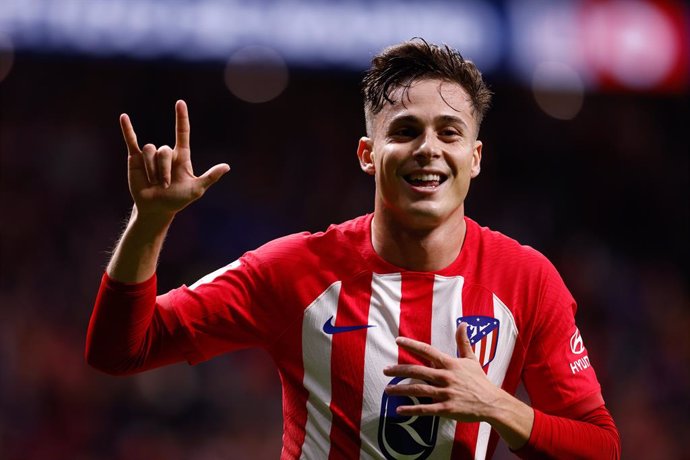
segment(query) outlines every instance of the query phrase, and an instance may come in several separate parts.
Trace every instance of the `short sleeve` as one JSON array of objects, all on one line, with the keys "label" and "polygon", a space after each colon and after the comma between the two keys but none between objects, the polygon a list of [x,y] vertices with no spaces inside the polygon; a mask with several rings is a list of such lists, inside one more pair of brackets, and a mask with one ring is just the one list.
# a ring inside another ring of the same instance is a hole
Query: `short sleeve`
[{"label": "short sleeve", "polygon": [[535,328],[526,349],[526,359],[523,371],[523,380],[533,407],[547,413],[569,417],[576,417],[604,404],[599,383],[589,358],[582,336],[575,323],[576,303],[552,264],[548,264],[545,270],[535,318]]}]

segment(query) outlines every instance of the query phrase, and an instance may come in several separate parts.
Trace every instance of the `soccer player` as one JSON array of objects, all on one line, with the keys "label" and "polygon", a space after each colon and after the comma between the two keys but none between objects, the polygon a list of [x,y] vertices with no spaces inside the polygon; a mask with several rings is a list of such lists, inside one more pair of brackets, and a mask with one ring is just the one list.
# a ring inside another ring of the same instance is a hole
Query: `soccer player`
[{"label": "soccer player", "polygon": [[[392,46],[374,58],[363,83],[367,134],[360,139],[357,152],[361,169],[375,179],[374,212],[328,228],[325,232],[293,234],[268,243],[191,284],[157,296],[155,270],[164,237],[176,214],[197,199],[230,168],[223,163],[196,177],[191,165],[189,113],[183,100],[176,103],[176,147],[140,146],[128,116],[119,118],[128,150],[128,183],[134,202],[132,215],[102,279],[87,336],[86,355],[89,364],[111,374],[129,374],[184,360],[194,364],[242,347],[263,347],[276,362],[283,386],[284,432],[282,458],[490,459],[499,436],[522,458],[619,458],[619,439],[574,319],[576,304],[554,267],[537,251],[474,222],[464,214],[464,202],[472,179],[479,175],[483,148],[477,133],[492,96],[475,65],[447,46],[437,46],[418,39]],[[530,397],[530,407],[513,396],[521,379]]]}]

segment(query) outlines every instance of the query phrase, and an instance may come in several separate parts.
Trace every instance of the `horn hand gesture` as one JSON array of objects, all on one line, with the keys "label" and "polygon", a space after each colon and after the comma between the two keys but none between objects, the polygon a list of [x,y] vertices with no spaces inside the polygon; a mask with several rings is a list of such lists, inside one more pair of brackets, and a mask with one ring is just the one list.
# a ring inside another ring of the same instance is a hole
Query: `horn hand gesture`
[{"label": "horn hand gesture", "polygon": [[214,165],[199,177],[194,174],[190,152],[190,126],[187,105],[180,99],[175,105],[176,119],[176,136],[174,149],[166,145],[157,148],[154,144],[147,144],[140,148],[129,116],[125,114],[120,115],[120,124],[128,151],[128,179],[130,192],[140,215],[153,214],[173,216],[188,205],[199,198],[231,168],[225,163]]}]

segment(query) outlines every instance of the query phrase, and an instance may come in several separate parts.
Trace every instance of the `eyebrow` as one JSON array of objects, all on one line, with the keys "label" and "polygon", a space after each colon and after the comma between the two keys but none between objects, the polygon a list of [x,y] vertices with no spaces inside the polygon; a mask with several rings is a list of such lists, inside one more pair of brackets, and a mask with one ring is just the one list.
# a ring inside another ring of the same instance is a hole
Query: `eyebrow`
[{"label": "eyebrow", "polygon": [[[468,125],[462,118],[452,115],[442,115],[435,118],[433,122],[452,123],[456,123],[462,125],[465,129],[469,129]],[[390,121],[390,126],[397,125],[403,123],[418,123],[420,119],[416,116],[412,115],[400,115],[395,117]]]},{"label": "eyebrow", "polygon": [[443,121],[445,123],[456,123],[461,125],[467,129],[469,129],[469,127],[467,123],[461,118],[456,116],[450,115],[444,115],[440,117],[437,117],[437,120]]}]

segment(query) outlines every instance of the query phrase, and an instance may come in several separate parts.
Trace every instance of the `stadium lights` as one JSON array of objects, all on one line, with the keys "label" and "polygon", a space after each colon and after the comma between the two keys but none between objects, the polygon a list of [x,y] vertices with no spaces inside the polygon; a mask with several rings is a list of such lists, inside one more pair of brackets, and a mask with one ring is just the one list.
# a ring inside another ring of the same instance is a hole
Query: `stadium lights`
[{"label": "stadium lights", "polygon": [[371,56],[384,46],[417,36],[453,46],[475,62],[488,75],[500,70],[509,72],[528,85],[547,85],[549,90],[606,89],[644,91],[685,91],[688,87],[688,7],[670,0],[664,2],[609,0],[507,0],[501,12],[493,2],[478,0],[458,2],[447,0],[375,0],[367,1],[285,0],[244,1],[233,0],[3,0],[0,4],[0,34],[10,38],[5,48],[20,53],[24,51],[52,52],[140,58],[164,58],[226,62],[240,50],[254,46],[273,50],[290,66],[315,68],[334,67],[359,71],[365,69]]}]

